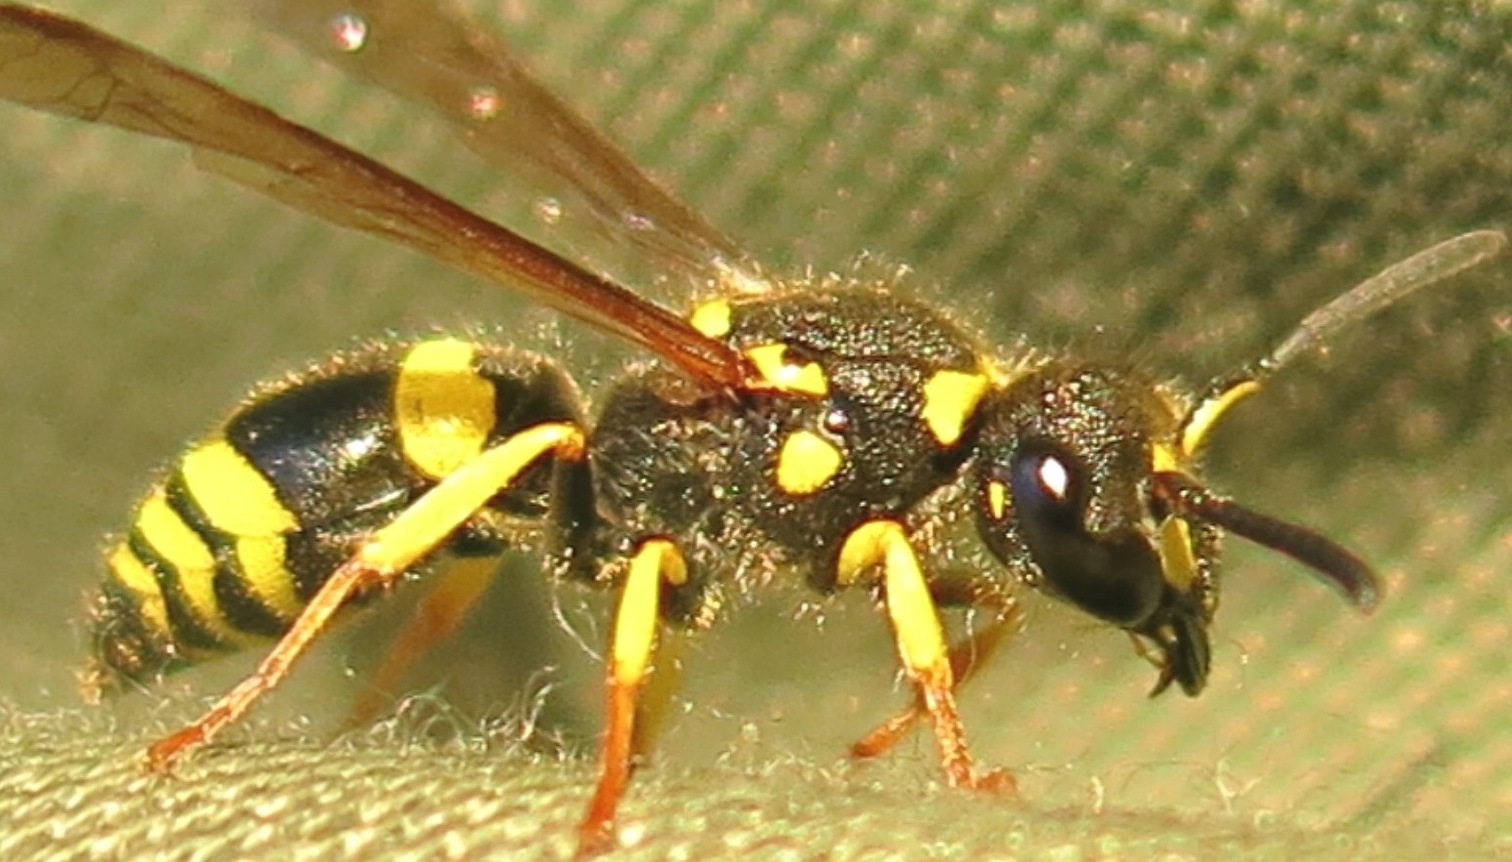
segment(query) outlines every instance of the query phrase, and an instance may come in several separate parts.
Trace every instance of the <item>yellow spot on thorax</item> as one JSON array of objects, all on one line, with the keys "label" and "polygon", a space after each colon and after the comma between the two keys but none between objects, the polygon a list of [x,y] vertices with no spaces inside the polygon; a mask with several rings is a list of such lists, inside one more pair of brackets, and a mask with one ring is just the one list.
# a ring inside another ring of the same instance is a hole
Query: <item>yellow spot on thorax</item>
[{"label": "yellow spot on thorax", "polygon": [[800,364],[789,362],[786,358],[787,346],[779,342],[747,348],[744,352],[766,381],[779,390],[823,397],[829,391],[827,378],[817,361]]},{"label": "yellow spot on thorax", "polygon": [[921,415],[930,432],[941,445],[950,446],[958,441],[966,424],[974,414],[989,384],[989,378],[983,373],[943,370],[936,373],[923,385],[924,398]]},{"label": "yellow spot on thorax", "polygon": [[237,536],[268,536],[294,531],[298,525],[297,520],[277,498],[273,485],[263,474],[226,440],[215,439],[195,447],[183,457],[180,472],[190,496],[212,525],[223,532]]},{"label": "yellow spot on thorax", "polygon": [[455,339],[439,339],[415,345],[405,356],[400,366],[394,394],[394,416],[397,423],[403,452],[407,460],[430,479],[441,479],[482,453],[493,428],[497,411],[494,386],[474,371],[474,345]]},{"label": "yellow spot on thorax", "polygon": [[814,493],[839,472],[845,458],[838,448],[820,435],[806,430],[800,430],[789,434],[782,446],[777,458],[775,474],[778,487],[785,492],[793,495],[804,496]]},{"label": "yellow spot on thorax", "polygon": [[730,302],[726,299],[716,299],[696,306],[688,319],[690,324],[699,332],[709,338],[719,340],[728,335],[732,326],[732,310]]}]

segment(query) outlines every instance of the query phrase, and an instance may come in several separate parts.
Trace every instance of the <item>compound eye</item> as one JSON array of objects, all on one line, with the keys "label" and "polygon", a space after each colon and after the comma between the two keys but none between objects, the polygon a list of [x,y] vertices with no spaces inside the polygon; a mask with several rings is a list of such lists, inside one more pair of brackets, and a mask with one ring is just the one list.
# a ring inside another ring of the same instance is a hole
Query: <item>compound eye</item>
[{"label": "compound eye", "polygon": [[1093,497],[1088,471],[1082,461],[1052,443],[1030,443],[1019,450],[1010,466],[1008,478],[1021,535],[1033,561],[1040,570],[1046,588],[1092,614],[1125,627],[1137,627],[1147,622],[1159,607],[1166,588],[1157,552],[1133,524],[1096,533],[1087,529],[1087,509]]},{"label": "compound eye", "polygon": [[1021,518],[1061,530],[1080,530],[1082,526],[1084,468],[1067,454],[1035,447],[1020,454],[1011,467],[1010,483],[1016,508]]}]

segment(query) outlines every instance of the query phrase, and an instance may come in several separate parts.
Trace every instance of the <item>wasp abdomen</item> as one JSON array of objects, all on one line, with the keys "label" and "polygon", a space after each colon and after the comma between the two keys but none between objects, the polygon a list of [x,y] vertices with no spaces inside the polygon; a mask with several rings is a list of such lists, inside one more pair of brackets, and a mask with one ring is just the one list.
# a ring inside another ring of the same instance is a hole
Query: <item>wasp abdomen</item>
[{"label": "wasp abdomen", "polygon": [[[216,431],[183,454],[136,508],[129,531],[107,553],[107,575],[92,607],[94,666],[87,674],[91,686],[108,688],[123,679],[144,680],[220,655],[270,642],[283,634],[322,585],[365,538],[395,518],[438,481],[524,426],[546,421],[577,421],[579,409],[570,383],[549,362],[521,352],[453,339],[437,339],[409,345],[379,345],[340,356],[252,395]],[[437,544],[429,558],[448,552],[471,556],[495,554],[503,549],[498,517],[535,518],[546,513],[547,477],[539,470]]]}]

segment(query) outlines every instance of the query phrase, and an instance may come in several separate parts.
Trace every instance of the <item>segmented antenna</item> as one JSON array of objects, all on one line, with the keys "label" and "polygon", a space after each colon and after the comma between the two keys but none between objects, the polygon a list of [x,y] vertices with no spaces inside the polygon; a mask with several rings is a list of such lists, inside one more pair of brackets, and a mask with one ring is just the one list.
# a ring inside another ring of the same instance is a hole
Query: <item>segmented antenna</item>
[{"label": "segmented antenna", "polygon": [[1257,364],[1257,380],[1280,369],[1297,357],[1320,347],[1340,330],[1369,316],[1420,289],[1441,281],[1499,254],[1507,244],[1506,235],[1499,231],[1483,230],[1464,234],[1442,242],[1391,266],[1308,315],[1289,336]]},{"label": "segmented antenna", "polygon": [[1233,406],[1259,390],[1262,382],[1297,358],[1323,346],[1341,330],[1356,323],[1415,292],[1436,283],[1500,254],[1507,244],[1506,234],[1493,229],[1466,233],[1440,243],[1391,266],[1307,315],[1290,335],[1263,358],[1234,375],[1217,379],[1184,419],[1180,439],[1181,450],[1188,458],[1196,458],[1212,428]]},{"label": "segmented antenna", "polygon": [[[1500,231],[1484,230],[1464,234],[1443,242],[1391,266],[1309,314],[1270,354],[1232,377],[1220,378],[1191,410],[1183,424],[1179,438],[1180,450],[1188,458],[1195,458],[1218,420],[1236,404],[1260,389],[1264,380],[1297,358],[1324,345],[1341,330],[1427,286],[1432,285],[1499,254],[1508,242]],[[1180,472],[1160,471],[1154,475],[1154,486],[1168,505],[1186,517],[1212,524],[1300,561],[1362,612],[1370,612],[1381,599],[1380,580],[1363,560],[1344,547],[1311,530],[1264,515],[1211,492]]]},{"label": "segmented antenna", "polygon": [[1154,476],[1157,489],[1183,515],[1215,525],[1258,544],[1281,553],[1303,564],[1363,613],[1370,613],[1378,604],[1382,591],[1378,578],[1369,565],[1352,552],[1330,539],[1312,530],[1255,511],[1214,493],[1180,473],[1162,472]]}]

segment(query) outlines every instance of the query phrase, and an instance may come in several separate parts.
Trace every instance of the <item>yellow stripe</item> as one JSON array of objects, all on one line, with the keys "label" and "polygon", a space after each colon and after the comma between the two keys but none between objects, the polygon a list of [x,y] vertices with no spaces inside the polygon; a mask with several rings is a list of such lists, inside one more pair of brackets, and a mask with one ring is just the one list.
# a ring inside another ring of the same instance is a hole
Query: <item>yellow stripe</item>
[{"label": "yellow stripe", "polygon": [[493,429],[496,415],[495,390],[491,383],[477,374],[473,367],[475,351],[473,345],[456,339],[441,339],[420,344],[412,348],[401,363],[394,396],[394,412],[405,457],[419,470],[433,480],[450,474],[482,452]]},{"label": "yellow stripe", "polygon": [[136,526],[153,551],[173,567],[177,583],[198,623],[211,635],[227,645],[246,646],[261,643],[261,639],[243,633],[231,626],[224,618],[214,591],[215,560],[211,548],[169,505],[162,489],[158,487],[148,498],[138,514]]},{"label": "yellow stripe", "polygon": [[280,536],[253,536],[240,538],[236,543],[236,552],[245,584],[250,592],[266,607],[283,620],[293,620],[303,608],[295,590],[295,576],[287,567],[285,556],[285,539]]},{"label": "yellow stripe", "polygon": [[727,299],[717,299],[697,306],[690,315],[689,322],[698,332],[712,339],[723,339],[730,332],[732,325],[732,307]]},{"label": "yellow stripe", "polygon": [[1195,457],[1205,442],[1207,436],[1220,418],[1236,404],[1260,389],[1259,381],[1248,379],[1234,384],[1220,393],[1206,399],[1193,410],[1184,424],[1181,434],[1181,450],[1189,457]]},{"label": "yellow stripe", "polygon": [[948,652],[944,634],[924,573],[901,525],[896,521],[878,520],[862,524],[848,535],[842,547],[837,572],[837,583],[843,586],[853,583],[863,571],[878,564],[882,565],[885,602],[893,627],[902,664],[911,671],[918,672],[938,667]]},{"label": "yellow stripe", "polygon": [[116,582],[136,598],[140,615],[152,632],[166,639],[171,639],[166,603],[155,577],[149,568],[133,554],[125,542],[116,546],[109,556],[107,565]]},{"label": "yellow stripe", "polygon": [[543,423],[518,432],[503,443],[485,452],[442,480],[375,534],[358,551],[358,557],[364,563],[387,573],[402,572],[436,547],[454,530],[477,512],[489,499],[507,488],[538,459],[549,454],[567,461],[579,461],[584,457],[585,439],[577,427],[567,423]]},{"label": "yellow stripe", "polygon": [[227,621],[220,607],[214,588],[214,570],[189,570],[179,569],[179,585],[191,610],[200,626],[219,642],[228,646],[242,648],[260,645],[266,642],[264,638],[242,632]]},{"label": "yellow stripe", "polygon": [[987,487],[989,513],[994,520],[1002,520],[1007,512],[1007,504],[1008,490],[1006,485],[999,481],[990,481]]},{"label": "yellow stripe", "polygon": [[163,487],[157,487],[153,491],[142,505],[137,515],[136,526],[146,541],[159,556],[176,570],[211,570],[215,563],[213,553],[207,542],[188,525],[169,505]]},{"label": "yellow stripe", "polygon": [[952,446],[960,437],[966,423],[973,415],[988,386],[989,379],[981,373],[943,370],[933,375],[925,384],[923,390],[924,401],[921,414],[931,433],[941,445]]},{"label": "yellow stripe", "polygon": [[846,538],[841,549],[836,570],[837,586],[846,587],[855,583],[863,571],[869,567],[880,563],[885,556],[885,549],[882,544],[881,532],[887,522],[881,521],[873,521],[858,526]]},{"label": "yellow stripe", "polygon": [[1157,442],[1152,444],[1151,455],[1151,467],[1154,472],[1180,472],[1185,470],[1186,459],[1182,453],[1168,443]]},{"label": "yellow stripe", "polygon": [[778,453],[775,471],[776,482],[779,488],[789,494],[805,496],[816,492],[840,470],[844,457],[840,450],[824,438],[810,431],[801,430],[789,434]]},{"label": "yellow stripe", "polygon": [[636,685],[644,678],[655,639],[655,627],[659,614],[660,587],[662,583],[680,584],[686,581],[685,561],[676,546],[668,540],[656,538],[645,541],[631,559],[615,618],[611,658],[611,675],[621,685]]},{"label": "yellow stripe", "polygon": [[801,365],[789,362],[786,357],[787,347],[779,342],[747,348],[744,352],[767,382],[779,390],[824,397],[829,391],[827,378],[817,362],[809,362]]},{"label": "yellow stripe", "polygon": [[199,445],[184,456],[180,471],[191,498],[215,528],[233,536],[267,536],[294,531],[298,525],[297,518],[279,502],[273,486],[264,475],[226,440],[216,439]]},{"label": "yellow stripe", "polygon": [[1196,576],[1197,565],[1192,544],[1190,528],[1186,521],[1179,517],[1170,517],[1161,527],[1159,548],[1162,565],[1162,573],[1165,580],[1176,589],[1184,591],[1188,590]]}]

